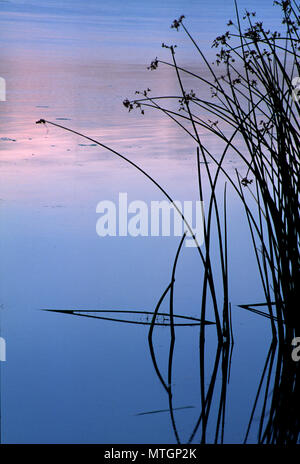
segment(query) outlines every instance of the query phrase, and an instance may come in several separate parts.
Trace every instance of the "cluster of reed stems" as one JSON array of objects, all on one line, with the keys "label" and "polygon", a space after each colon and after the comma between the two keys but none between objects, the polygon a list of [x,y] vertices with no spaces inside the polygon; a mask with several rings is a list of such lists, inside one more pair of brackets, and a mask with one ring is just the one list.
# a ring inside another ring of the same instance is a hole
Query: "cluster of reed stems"
[{"label": "cluster of reed stems", "polygon": [[[183,16],[173,22],[172,27],[177,30],[182,29],[198,52],[202,68],[206,68],[206,73],[197,73],[178,64],[174,45],[161,44],[170,51],[170,62],[155,58],[149,68],[153,70],[162,65],[174,69],[181,94],[168,96],[150,96],[149,89],[141,93],[141,97],[124,101],[124,105],[129,109],[151,107],[162,112],[170,118],[194,140],[197,147],[197,159],[200,199],[204,200],[200,171],[199,152],[211,187],[209,204],[205,221],[205,252],[204,260],[205,276],[203,285],[201,317],[205,320],[206,293],[209,286],[215,313],[216,325],[219,339],[229,336],[228,276],[227,259],[226,206],[224,212],[225,231],[221,231],[219,208],[215,194],[217,181],[221,172],[238,195],[245,211],[264,295],[267,312],[260,313],[270,319],[273,337],[281,342],[292,338],[300,328],[300,314],[298,304],[300,300],[300,238],[299,175],[300,161],[299,118],[300,102],[293,84],[300,73],[299,58],[299,7],[295,1],[275,1],[282,9],[282,32],[266,30],[262,22],[256,21],[256,13],[246,11],[242,19],[235,0],[236,21],[229,20],[228,25],[231,29],[215,39],[213,45],[217,50],[215,63],[210,63],[185,24]],[[216,215],[224,295],[223,311],[218,308],[210,256],[210,243],[212,210]],[[225,145],[221,156],[216,156],[203,141],[200,132],[204,127]],[[185,76],[195,81],[194,88],[200,85],[212,94],[210,99],[203,98],[192,90],[187,91],[184,86]],[[233,174],[225,162],[229,152],[241,161],[242,167]],[[168,105],[178,99],[179,111]],[[208,160],[213,161],[216,167],[216,172],[209,168]]]},{"label": "cluster of reed stems", "polygon": [[[200,341],[199,346],[202,411],[189,440],[191,442],[202,422],[202,442],[205,442],[207,422],[221,353],[223,378],[215,440],[223,442],[229,357],[229,344],[233,345],[233,335],[228,280],[228,260],[227,189],[229,184],[240,200],[249,226],[249,238],[252,243],[265,302],[241,306],[269,319],[274,343],[279,339],[278,363],[275,376],[276,381],[269,421],[264,429],[266,403],[274,357],[273,350],[269,353],[246,436],[246,442],[263,380],[269,366],[266,391],[259,431],[259,442],[285,442],[297,440],[299,420],[295,418],[291,435],[289,425],[280,426],[280,418],[284,412],[286,403],[282,398],[283,389],[287,398],[294,397],[299,385],[299,370],[286,354],[286,347],[300,331],[300,234],[299,179],[300,157],[299,122],[300,99],[293,84],[300,73],[299,60],[299,7],[295,1],[274,1],[282,10],[282,31],[267,31],[262,22],[256,21],[256,13],[246,11],[242,18],[235,0],[236,20],[227,22],[231,30],[216,38],[213,45],[217,50],[215,62],[211,64],[185,24],[184,15],[173,22],[172,28],[183,31],[192,43],[206,72],[199,73],[178,64],[175,45],[162,45],[170,51],[170,61],[154,59],[149,67],[152,71],[163,65],[173,69],[178,82],[179,94],[168,96],[150,96],[150,89],[137,93],[133,100],[125,99],[123,103],[129,111],[138,108],[143,115],[146,107],[160,111],[194,140],[195,146],[199,198],[206,206],[203,219],[204,243],[201,248],[194,236],[203,268],[200,316]],[[153,312],[148,337],[150,352],[157,375],[168,395],[172,424],[178,444],[180,439],[175,423],[172,387],[172,371],[175,340],[175,330],[173,304],[176,267],[186,234],[193,231],[182,213],[178,211],[185,225],[185,232],[179,244],[172,270],[170,281]],[[168,294],[169,300],[170,341],[168,370],[165,378],[158,367],[153,342],[153,330],[157,324],[160,306]],[[210,305],[213,309],[218,340],[216,362],[209,388],[205,392],[205,333],[207,312]],[[171,196],[158,182],[143,169],[125,156],[98,141],[59,124],[41,119],[37,123],[48,123],[83,137],[116,155],[136,169],[155,185],[176,208]],[[201,135],[204,128],[224,144],[222,152],[217,156],[206,146]],[[204,98],[185,88],[185,77],[196,80],[194,88],[201,86],[212,98]],[[241,167],[233,173],[226,162],[229,154],[239,159]],[[207,201],[203,187],[203,175],[207,178],[210,188]],[[216,273],[222,278],[222,292],[216,291]],[[218,259],[211,260],[211,247],[219,249]],[[218,194],[220,179],[225,180],[222,186],[222,204]],[[212,243],[212,229],[214,223],[216,231],[216,243]],[[255,306],[265,306],[267,311],[259,311]],[[174,109],[174,101],[179,102],[179,109]]]}]

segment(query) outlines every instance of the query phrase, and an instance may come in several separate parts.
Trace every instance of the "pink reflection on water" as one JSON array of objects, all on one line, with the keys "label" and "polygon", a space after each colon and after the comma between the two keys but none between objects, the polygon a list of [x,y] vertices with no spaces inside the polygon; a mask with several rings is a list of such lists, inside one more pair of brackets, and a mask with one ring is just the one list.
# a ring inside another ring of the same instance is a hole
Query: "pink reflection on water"
[{"label": "pink reflection on water", "polygon": [[[189,192],[196,191],[196,152],[193,140],[164,115],[156,110],[146,109],[144,117],[139,111],[128,112],[122,103],[123,99],[134,95],[135,90],[151,85],[151,95],[175,95],[179,93],[174,73],[167,68],[162,68],[159,73],[147,71],[144,65],[117,64],[112,62],[68,59],[63,60],[31,55],[32,56],[6,58],[5,69],[8,86],[8,99],[0,108],[1,131],[0,138],[0,163],[2,174],[1,197],[5,199],[40,199],[47,196],[68,197],[70,202],[78,196],[76,192],[80,191],[82,199],[101,187],[113,191],[123,191],[135,185],[139,192],[148,188],[144,178],[114,155],[85,139],[52,126],[34,124],[38,119],[43,118],[78,131],[111,147],[140,165],[171,191]],[[200,130],[200,134],[218,146],[217,142]]]}]

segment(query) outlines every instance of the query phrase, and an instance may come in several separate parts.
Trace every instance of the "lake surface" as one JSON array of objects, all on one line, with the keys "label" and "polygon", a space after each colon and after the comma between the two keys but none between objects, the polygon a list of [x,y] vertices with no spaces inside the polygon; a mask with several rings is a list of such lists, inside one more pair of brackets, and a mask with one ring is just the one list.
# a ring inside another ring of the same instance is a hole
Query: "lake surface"
[{"label": "lake surface", "polygon": [[[187,23],[211,57],[211,41],[226,28],[226,22],[234,15],[233,4],[216,0],[208,6],[197,1],[137,2],[109,2],[49,1],[44,2],[0,1],[2,54],[0,72],[7,82],[7,102],[0,102],[0,124],[1,332],[7,343],[7,361],[1,363],[1,438],[4,443],[177,443],[170,418],[168,398],[155,372],[149,350],[147,325],[122,323],[41,311],[47,309],[154,311],[161,294],[170,282],[173,263],[180,237],[99,237],[96,232],[96,206],[101,200],[118,201],[119,192],[127,192],[129,201],[141,200],[149,205],[152,200],[163,200],[162,194],[136,170],[112,154],[80,137],[49,125],[35,125],[40,117],[72,128],[111,147],[141,166],[170,192],[172,198],[181,201],[198,199],[195,144],[163,114],[150,109],[143,116],[137,111],[128,113],[121,102],[149,86],[155,95],[179,93],[174,73],[165,67],[151,73],[147,67],[156,56],[168,57],[168,50],[161,48],[161,42],[178,43],[178,61],[202,69],[197,56],[181,33],[170,29],[171,21],[183,13]],[[230,380],[227,391],[224,443],[243,443],[271,338],[269,321],[245,311],[237,305],[264,302],[245,216],[237,199],[228,186],[230,293],[235,344],[232,354]],[[180,327],[176,328],[173,381],[173,402],[178,432],[183,443],[188,442],[201,411],[199,371],[199,327]],[[174,313],[198,318],[200,313],[202,268],[196,249],[184,247],[177,268]],[[217,350],[216,331],[213,325],[206,328],[205,387],[209,388]],[[154,339],[159,365],[166,374],[169,345],[169,327],[155,327]],[[222,378],[218,370],[207,430],[207,443],[214,442]],[[249,8],[258,10],[267,21],[272,21],[272,1],[251,1]],[[203,138],[217,157],[221,149],[218,140],[203,131]],[[259,417],[255,416],[247,442],[256,443]],[[240,161],[231,154],[225,162],[228,169],[240,168]],[[147,315],[133,316],[134,321],[149,322]],[[214,322],[213,310],[209,307],[207,319]],[[202,431],[201,427],[192,439],[197,443]],[[204,179],[204,190],[209,191],[208,181]],[[212,258],[217,260],[217,251],[212,249]],[[164,304],[161,311],[168,312],[168,305]],[[243,0],[240,4],[242,10],[248,3]]]}]

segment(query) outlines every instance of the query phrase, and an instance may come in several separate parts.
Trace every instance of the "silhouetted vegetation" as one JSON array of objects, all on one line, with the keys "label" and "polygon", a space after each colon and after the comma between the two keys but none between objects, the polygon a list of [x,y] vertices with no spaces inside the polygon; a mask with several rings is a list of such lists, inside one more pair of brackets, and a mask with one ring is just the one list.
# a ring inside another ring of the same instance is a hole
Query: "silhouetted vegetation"
[{"label": "silhouetted vegetation", "polygon": [[[252,244],[257,263],[257,268],[265,298],[265,303],[254,302],[240,306],[270,320],[273,340],[261,378],[245,438],[246,443],[258,402],[265,387],[257,439],[259,443],[297,443],[299,434],[299,364],[292,361],[290,348],[293,337],[300,334],[300,238],[299,177],[300,159],[299,118],[300,102],[293,86],[294,78],[300,75],[299,62],[299,7],[295,1],[274,1],[275,7],[280,7],[282,14],[282,31],[272,31],[265,28],[262,22],[257,20],[255,12],[246,12],[241,16],[236,3],[236,18],[228,21],[229,30],[215,39],[212,45],[217,51],[215,62],[211,64],[186,25],[184,15],[174,21],[171,27],[177,31],[182,31],[190,40],[207,72],[203,74],[181,66],[177,61],[175,45],[162,44],[170,53],[170,62],[155,57],[148,69],[159,71],[160,66],[167,66],[174,71],[180,91],[179,95],[163,96],[151,96],[151,90],[136,91],[134,99],[125,99],[123,103],[130,112],[136,108],[143,114],[148,107],[162,112],[195,141],[196,173],[200,200],[204,202],[204,244],[197,247],[203,268],[201,287],[202,302],[198,321],[192,322],[200,326],[199,351],[199,367],[201,412],[188,441],[192,442],[201,429],[200,442],[206,443],[206,432],[219,366],[222,378],[218,412],[215,427],[215,443],[224,442],[226,396],[229,381],[233,334],[229,288],[228,258],[227,191],[229,184],[240,200],[249,226],[249,240]],[[172,375],[176,337],[173,304],[176,267],[186,235],[192,229],[180,212],[187,229],[179,244],[169,281],[151,316],[148,343],[155,371],[168,397],[171,422],[177,442],[181,442],[175,419],[173,404]],[[205,332],[207,324],[207,310],[212,305],[218,339],[215,362],[208,388],[205,380]],[[169,362],[165,376],[158,364],[152,334],[162,314],[168,318],[169,336]],[[172,196],[143,169],[116,151],[91,138],[56,123],[42,119],[37,123],[47,123],[84,137],[121,158],[145,176],[172,202]],[[223,152],[218,157],[204,142],[199,129],[208,131],[224,144]],[[200,85],[211,98],[204,98],[193,90],[184,88],[185,76],[195,80],[195,89]],[[234,153],[243,166],[234,172],[225,163],[229,153]],[[107,318],[103,315],[84,314],[84,310],[55,310],[60,312],[80,316]],[[169,313],[159,313],[160,305],[169,297]],[[216,275],[222,275],[222,293],[216,291]],[[203,192],[203,175],[207,178],[210,188],[209,192]],[[211,260],[211,248],[218,249],[218,259]],[[275,374],[273,368],[276,356],[278,348]],[[179,108],[174,110],[174,101],[178,102]],[[216,191],[222,192],[222,201]],[[212,227],[218,234],[212,234]],[[257,309],[265,306],[268,310]]]}]

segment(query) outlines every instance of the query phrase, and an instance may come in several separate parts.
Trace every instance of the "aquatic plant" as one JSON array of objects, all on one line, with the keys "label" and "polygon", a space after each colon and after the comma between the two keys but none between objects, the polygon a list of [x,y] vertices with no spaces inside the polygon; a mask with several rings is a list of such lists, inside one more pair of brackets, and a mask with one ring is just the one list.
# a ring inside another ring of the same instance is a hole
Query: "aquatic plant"
[{"label": "aquatic plant", "polygon": [[[299,365],[292,362],[289,349],[293,337],[300,333],[300,316],[297,304],[300,300],[300,216],[299,197],[300,183],[299,104],[297,81],[299,74],[299,7],[295,1],[274,1],[275,6],[280,6],[282,13],[282,31],[269,31],[256,18],[256,13],[248,11],[241,17],[235,0],[236,19],[227,21],[231,30],[217,37],[212,45],[217,51],[215,63],[210,63],[185,24],[185,17],[174,20],[171,27],[177,31],[183,30],[195,48],[207,72],[203,74],[179,65],[176,55],[176,45],[161,44],[163,48],[169,50],[171,61],[156,58],[150,63],[149,70],[154,71],[164,65],[174,70],[180,91],[179,95],[163,96],[151,96],[151,90],[137,91],[132,101],[126,98],[123,103],[129,111],[137,108],[143,116],[147,108],[158,110],[168,117],[195,141],[195,163],[199,198],[207,205],[204,212],[204,245],[197,247],[203,268],[201,291],[202,298],[199,317],[194,323],[200,326],[199,351],[199,367],[201,411],[188,440],[191,444],[202,425],[201,442],[206,443],[206,431],[221,358],[221,387],[215,431],[215,443],[224,441],[226,394],[229,380],[233,338],[229,289],[227,206],[227,187],[231,187],[240,199],[249,227],[249,238],[252,242],[259,275],[266,302],[241,304],[243,308],[270,320],[273,339],[262,374],[245,438],[247,441],[264,382],[266,382],[258,433],[258,443],[297,443],[299,434],[299,418],[288,405],[289,401],[297,402],[299,386]],[[170,279],[153,312],[142,311],[151,317],[148,342],[154,369],[168,397],[171,422],[177,442],[181,442],[174,413],[172,380],[176,326],[173,307],[176,268],[185,238],[184,233],[177,249]],[[205,331],[208,323],[205,316],[212,305],[218,339],[215,362],[207,389],[205,371]],[[169,337],[169,361],[165,375],[158,364],[153,338],[153,331],[160,323],[158,318],[163,315],[168,317]],[[37,123],[52,125],[83,137],[109,151],[131,165],[149,180],[172,202],[172,196],[142,168],[120,153],[96,140],[62,125],[41,118]],[[205,143],[199,129],[204,129],[224,143],[223,152],[217,157]],[[122,321],[104,315],[104,310],[64,310],[53,311],[79,316]],[[203,98],[193,90],[186,90],[184,83],[185,75],[210,92],[211,99]],[[234,153],[243,166],[233,172],[225,163],[229,153]],[[169,313],[159,313],[161,304],[169,296]],[[222,293],[216,291],[216,275],[222,278]],[[211,247],[219,249],[218,259],[211,261]],[[203,176],[207,177],[210,188],[209,192],[203,192]],[[273,371],[277,338],[279,342],[275,375]],[[181,213],[187,232],[192,228]],[[221,180],[222,203],[217,192]],[[174,101],[178,102],[179,109],[174,109]],[[271,382],[274,387],[269,401]],[[267,312],[261,310],[265,305]],[[216,236],[211,233],[216,229]]]},{"label": "aquatic plant", "polygon": [[[162,112],[169,117],[194,140],[206,168],[206,172],[212,188],[206,224],[209,224],[212,204],[218,219],[218,211],[215,194],[216,182],[221,171],[239,197],[245,210],[262,285],[266,300],[264,304],[267,308],[270,321],[274,340],[278,335],[280,342],[291,340],[300,329],[300,314],[295,302],[300,301],[300,218],[299,195],[300,188],[299,173],[300,164],[299,117],[300,106],[297,87],[300,80],[299,53],[299,7],[295,1],[275,1],[274,5],[282,7],[282,31],[267,30],[261,22],[256,20],[256,13],[246,11],[242,19],[235,0],[236,21],[229,20],[228,25],[231,29],[216,38],[212,45],[217,51],[215,61],[211,64],[185,24],[185,19],[183,15],[170,26],[176,30],[183,30],[197,51],[201,64],[208,72],[199,74],[178,64],[174,45],[161,44],[163,48],[169,49],[171,60],[167,61],[155,58],[149,66],[149,70],[156,70],[162,65],[174,69],[181,95],[163,96],[150,96],[149,89],[133,100],[125,99],[123,103],[128,110],[151,108]],[[223,242],[219,233],[220,253],[224,283],[224,298],[223,325],[228,335],[228,302],[226,261],[224,252],[221,248]],[[224,143],[223,153],[218,158],[204,142],[199,130],[204,128]],[[210,99],[203,98],[193,90],[187,91],[183,83],[186,76],[195,80],[195,88],[199,84],[212,94]],[[243,164],[234,177],[231,171],[224,167],[224,161],[230,150]],[[209,270],[209,225],[205,234],[206,256]],[[214,181],[207,163],[209,159],[215,163],[217,170]],[[167,104],[178,99],[179,109],[175,110]],[[202,199],[201,183],[199,183],[199,190]]]}]

